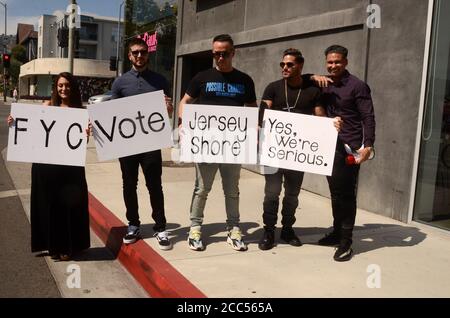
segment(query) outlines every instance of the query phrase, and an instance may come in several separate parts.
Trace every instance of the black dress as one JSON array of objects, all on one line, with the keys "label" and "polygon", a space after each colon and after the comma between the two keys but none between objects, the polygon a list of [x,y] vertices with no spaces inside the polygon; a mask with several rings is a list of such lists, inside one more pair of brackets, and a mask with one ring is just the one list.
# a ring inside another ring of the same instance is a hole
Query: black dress
[{"label": "black dress", "polygon": [[44,251],[48,251],[50,255],[61,254],[65,254],[70,255],[90,247],[89,215],[88,208],[88,193],[84,167],[32,163],[32,170],[31,201],[31,238],[32,252]]}]

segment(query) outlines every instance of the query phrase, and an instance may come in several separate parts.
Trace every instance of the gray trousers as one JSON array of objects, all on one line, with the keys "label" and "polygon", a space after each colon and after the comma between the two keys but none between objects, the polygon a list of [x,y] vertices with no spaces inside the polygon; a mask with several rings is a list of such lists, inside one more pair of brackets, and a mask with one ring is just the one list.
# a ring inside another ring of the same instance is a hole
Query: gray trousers
[{"label": "gray trousers", "polygon": [[227,219],[226,221],[228,230],[232,229],[233,226],[238,226],[240,221],[239,206],[239,182],[241,165],[231,164],[201,163],[199,164],[195,164],[196,174],[195,188],[193,194],[190,211],[191,227],[202,225],[204,217],[204,210],[207,198],[213,184],[217,170],[219,170],[222,178],[222,185],[225,197],[225,202]]}]

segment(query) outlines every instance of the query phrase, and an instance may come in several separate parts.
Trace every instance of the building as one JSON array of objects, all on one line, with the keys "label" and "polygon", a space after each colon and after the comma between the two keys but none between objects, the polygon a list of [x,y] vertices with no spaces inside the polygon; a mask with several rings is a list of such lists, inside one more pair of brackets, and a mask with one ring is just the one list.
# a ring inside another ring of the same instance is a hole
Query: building
[{"label": "building", "polygon": [[[358,192],[358,207],[405,222],[416,221],[450,229],[450,39],[447,34],[450,29],[450,2],[446,0],[380,0],[376,1],[362,0],[315,0],[179,0],[178,5],[178,17],[174,90],[177,102],[181,98],[190,79],[199,71],[212,66],[211,41],[216,34],[231,33],[237,48],[235,66],[251,75],[255,81],[257,93],[260,98],[266,85],[280,77],[279,63],[283,50],[290,47],[299,48],[305,57],[304,73],[326,74],[323,51],[329,45],[340,44],[349,49],[349,71],[370,84],[375,107],[377,126],[376,159],[364,164],[361,170]],[[324,177],[310,174],[305,176],[304,189],[329,197],[328,186]]]},{"label": "building", "polygon": [[[90,96],[103,93],[109,88],[116,75],[115,71],[110,71],[110,57],[117,57],[117,47],[119,30],[118,20],[114,18],[80,15],[80,22],[81,27],[77,32],[74,65],[74,75],[78,77],[81,88],[82,98],[86,101]],[[63,44],[62,33],[67,27],[67,14],[58,11],[53,15],[44,15],[40,17],[37,35],[37,58],[21,66],[19,86],[21,98],[45,98],[50,96],[52,81],[54,76],[69,69],[68,50]]]},{"label": "building", "polygon": [[19,23],[17,26],[16,41],[16,45],[22,45],[26,50],[26,55],[28,62],[36,58],[37,58],[37,48],[38,32],[34,30],[34,26],[32,25]]},{"label": "building", "polygon": [[[172,85],[175,65],[174,62],[176,39],[177,9],[176,0],[136,0],[134,1],[126,1],[125,12],[125,37],[123,51],[123,56],[127,55],[127,47],[128,41],[135,37],[143,38],[149,46],[149,62],[151,69],[165,76]],[[128,71],[131,67],[129,61],[125,59],[123,71]]]}]

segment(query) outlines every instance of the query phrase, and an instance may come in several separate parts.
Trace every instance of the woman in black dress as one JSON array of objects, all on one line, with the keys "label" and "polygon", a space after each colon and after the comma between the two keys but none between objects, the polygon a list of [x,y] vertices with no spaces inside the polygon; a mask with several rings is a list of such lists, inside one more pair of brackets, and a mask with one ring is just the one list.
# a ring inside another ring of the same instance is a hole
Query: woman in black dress
[{"label": "woman in black dress", "polygon": [[[89,215],[88,208],[88,193],[84,167],[49,164],[32,163],[31,202],[30,212],[31,216],[31,252],[48,251],[52,258],[65,261],[70,259],[72,255],[90,247]],[[78,85],[72,74],[64,72],[58,75],[55,80],[50,101],[43,104],[50,106],[82,108],[81,96]],[[7,122],[12,123],[13,119],[10,115]]]}]

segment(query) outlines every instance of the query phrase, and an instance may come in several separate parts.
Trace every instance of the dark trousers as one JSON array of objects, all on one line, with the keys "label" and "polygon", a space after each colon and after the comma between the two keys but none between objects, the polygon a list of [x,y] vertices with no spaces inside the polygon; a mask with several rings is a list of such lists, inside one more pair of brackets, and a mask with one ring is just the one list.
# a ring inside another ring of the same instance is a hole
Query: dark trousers
[{"label": "dark trousers", "polygon": [[347,155],[342,142],[338,140],[335,155],[332,177],[327,177],[331,196],[332,209],[334,222],[333,223],[334,230],[341,238],[341,240],[348,240],[352,243],[352,234],[356,216],[356,210],[357,184],[360,165],[348,165],[344,162]]},{"label": "dark trousers", "polygon": [[164,207],[164,200],[161,177],[162,173],[162,160],[161,151],[159,150],[121,158],[119,159],[122,173],[123,185],[123,195],[126,208],[126,215],[129,225],[139,226],[140,224],[138,209],[137,187],[138,179],[139,165],[141,166],[145,179],[147,188],[149,192],[152,211],[152,217],[156,223],[153,228],[156,232],[165,230],[166,222]]},{"label": "dark trousers", "polygon": [[292,227],[296,220],[295,216],[295,212],[299,202],[298,198],[303,180],[304,172],[283,169],[279,169],[275,174],[271,174],[265,175],[265,195],[263,205],[263,221],[267,230],[274,230],[277,222],[277,216],[279,205],[279,197],[281,192],[282,184],[283,182],[285,191],[283,200],[283,204],[281,212],[282,216],[282,222],[283,227]]}]

